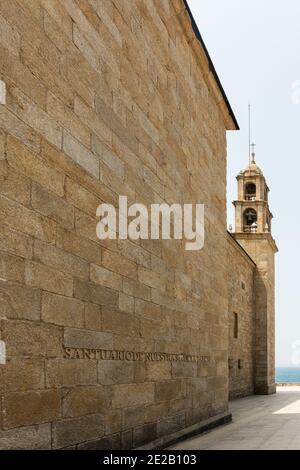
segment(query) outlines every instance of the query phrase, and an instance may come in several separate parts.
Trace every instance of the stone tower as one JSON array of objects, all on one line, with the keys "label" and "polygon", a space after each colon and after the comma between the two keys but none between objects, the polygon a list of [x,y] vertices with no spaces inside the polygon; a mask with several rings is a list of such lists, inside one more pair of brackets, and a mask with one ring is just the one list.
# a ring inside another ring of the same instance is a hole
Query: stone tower
[{"label": "stone tower", "polygon": [[256,298],[254,353],[254,389],[256,394],[271,394],[276,392],[275,381],[275,255],[278,250],[272,235],[272,214],[269,207],[269,189],[261,169],[256,165],[254,149],[253,148],[251,164],[237,176],[238,186],[238,200],[234,201],[235,211],[235,230],[234,237],[256,264],[255,284]]}]

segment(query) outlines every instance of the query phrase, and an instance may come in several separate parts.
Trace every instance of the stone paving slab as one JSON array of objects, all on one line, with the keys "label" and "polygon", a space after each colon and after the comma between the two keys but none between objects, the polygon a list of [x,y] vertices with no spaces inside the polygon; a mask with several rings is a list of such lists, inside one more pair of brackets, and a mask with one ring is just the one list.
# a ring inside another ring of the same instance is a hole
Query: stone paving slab
[{"label": "stone paving slab", "polygon": [[300,450],[300,386],[288,386],[286,387],[278,387],[277,395],[267,396],[253,396],[233,401],[230,405],[230,409],[233,415],[233,422],[203,435],[187,440],[172,447],[172,450]]}]

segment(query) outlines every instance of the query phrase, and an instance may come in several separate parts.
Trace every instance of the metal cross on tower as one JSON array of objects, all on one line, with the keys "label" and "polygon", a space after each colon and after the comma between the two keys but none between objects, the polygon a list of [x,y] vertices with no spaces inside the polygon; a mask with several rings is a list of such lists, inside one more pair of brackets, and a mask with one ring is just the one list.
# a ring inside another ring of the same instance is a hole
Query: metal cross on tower
[{"label": "metal cross on tower", "polygon": [[252,163],[256,164],[255,163],[255,150],[256,144],[252,143],[251,145],[252,149]]}]

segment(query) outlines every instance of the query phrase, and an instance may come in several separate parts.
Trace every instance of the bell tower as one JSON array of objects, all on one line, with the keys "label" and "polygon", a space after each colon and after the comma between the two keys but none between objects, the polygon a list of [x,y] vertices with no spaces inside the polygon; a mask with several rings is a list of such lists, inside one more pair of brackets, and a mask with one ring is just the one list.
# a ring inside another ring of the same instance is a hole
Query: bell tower
[{"label": "bell tower", "polygon": [[238,186],[238,200],[234,202],[235,208],[235,226],[236,233],[271,233],[272,229],[272,220],[273,216],[269,208],[269,189],[264,176],[262,172],[255,162],[254,144],[252,144],[253,149],[251,162],[249,166],[237,176]]},{"label": "bell tower", "polygon": [[253,381],[255,393],[264,395],[276,393],[275,376],[275,255],[278,249],[272,235],[272,222],[273,216],[269,207],[269,188],[262,172],[256,163],[254,148],[252,143],[252,158],[247,168],[237,176],[238,186],[238,199],[233,203],[235,207],[235,231],[233,235],[237,241],[244,249],[256,264],[255,283],[255,329],[254,352],[255,369]]}]

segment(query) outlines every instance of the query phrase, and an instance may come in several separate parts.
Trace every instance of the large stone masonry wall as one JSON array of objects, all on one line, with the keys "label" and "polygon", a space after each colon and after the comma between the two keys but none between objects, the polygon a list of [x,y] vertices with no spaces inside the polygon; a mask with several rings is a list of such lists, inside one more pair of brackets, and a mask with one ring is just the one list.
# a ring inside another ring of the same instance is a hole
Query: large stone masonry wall
[{"label": "large stone masonry wall", "polygon": [[[229,304],[228,312],[229,320],[229,385],[230,399],[237,398],[250,395],[254,393],[255,356],[255,298],[256,300],[255,279],[256,267],[254,263],[229,233],[228,236],[228,258]],[[238,324],[236,332],[236,322],[236,317]]]},{"label": "large stone masonry wall", "polygon": [[256,313],[255,350],[255,393],[264,395],[276,393],[275,374],[275,255],[278,251],[275,241],[270,233],[259,233],[255,234],[234,234],[238,241],[246,250],[256,263],[257,267],[255,278],[256,300]]},{"label": "large stone masonry wall", "polygon": [[[228,389],[227,260],[226,221],[226,125],[213,82],[207,80],[208,64],[193,31],[182,1],[124,0],[0,0],[0,74],[7,87],[6,105],[0,105],[0,277],[1,339],[7,346],[7,364],[0,366],[1,413],[0,418],[0,448],[126,448],[137,447],[228,411]],[[100,241],[96,236],[96,208],[102,202],[118,204],[118,195],[127,195],[129,202],[205,203],[205,248],[200,252],[186,252],[183,241]],[[156,360],[144,353],[174,354],[166,360]],[[178,361],[181,354],[197,357],[197,361]],[[101,357],[91,350],[116,351]],[[209,362],[199,360],[200,356],[208,356]]]}]

